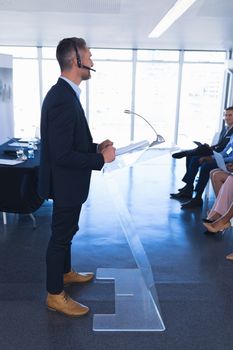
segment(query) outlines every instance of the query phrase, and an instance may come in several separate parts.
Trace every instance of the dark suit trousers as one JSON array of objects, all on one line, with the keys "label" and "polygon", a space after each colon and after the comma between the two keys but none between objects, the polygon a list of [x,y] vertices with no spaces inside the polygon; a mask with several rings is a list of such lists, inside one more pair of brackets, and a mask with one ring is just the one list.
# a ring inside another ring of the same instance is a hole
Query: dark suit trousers
[{"label": "dark suit trousers", "polygon": [[[208,156],[213,154],[212,150],[207,148],[203,148],[200,152],[201,147],[199,145],[199,147],[193,150],[187,151],[186,162],[186,172],[188,171],[189,167],[191,161],[194,156],[198,157],[198,159],[202,156]],[[183,179],[181,180],[185,182],[185,175]]]},{"label": "dark suit trousers", "polygon": [[215,160],[214,159],[210,161],[206,162],[205,162],[200,165],[199,161],[200,157],[198,156],[192,156],[189,162],[188,170],[185,175],[183,179],[183,180],[187,185],[190,190],[192,190],[195,178],[200,168],[199,176],[197,184],[195,189],[196,193],[196,197],[201,197],[203,193],[209,179],[209,174],[212,169],[217,168],[217,165]]},{"label": "dark suit trousers", "polygon": [[63,281],[63,274],[69,272],[71,269],[71,247],[72,239],[75,234],[79,229],[78,224],[81,209],[82,205],[75,207],[57,207],[55,203],[53,205],[52,224],[51,226],[52,230],[52,234],[48,245],[46,257],[47,271],[47,291],[52,294],[58,294],[62,292],[64,288]]},{"label": "dark suit trousers", "polygon": [[186,173],[188,171],[189,165],[192,158],[192,156],[187,155],[186,158]]},{"label": "dark suit trousers", "polygon": [[205,162],[201,165],[199,174],[199,178],[195,189],[196,193],[196,197],[201,197],[203,193],[208,182],[209,178],[210,171],[216,168],[218,168],[216,161],[213,158],[213,160]]}]

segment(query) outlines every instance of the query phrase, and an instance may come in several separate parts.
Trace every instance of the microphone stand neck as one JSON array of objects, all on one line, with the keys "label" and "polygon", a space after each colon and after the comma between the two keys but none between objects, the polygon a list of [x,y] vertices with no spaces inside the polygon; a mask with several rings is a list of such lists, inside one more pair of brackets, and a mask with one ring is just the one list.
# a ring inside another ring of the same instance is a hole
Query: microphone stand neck
[{"label": "microphone stand neck", "polygon": [[147,119],[146,119],[142,116],[138,114],[136,112],[132,113],[143,119],[152,129],[158,138],[158,135],[156,131],[153,126],[149,123]]}]

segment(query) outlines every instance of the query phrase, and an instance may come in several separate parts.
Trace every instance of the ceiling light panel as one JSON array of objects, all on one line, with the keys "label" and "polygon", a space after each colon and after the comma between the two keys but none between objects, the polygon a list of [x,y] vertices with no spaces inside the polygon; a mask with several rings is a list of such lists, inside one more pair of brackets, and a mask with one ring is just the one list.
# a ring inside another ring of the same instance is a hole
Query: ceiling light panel
[{"label": "ceiling light panel", "polygon": [[156,26],[149,35],[149,38],[157,38],[161,36],[169,27],[187,11],[197,0],[177,0],[175,3]]}]

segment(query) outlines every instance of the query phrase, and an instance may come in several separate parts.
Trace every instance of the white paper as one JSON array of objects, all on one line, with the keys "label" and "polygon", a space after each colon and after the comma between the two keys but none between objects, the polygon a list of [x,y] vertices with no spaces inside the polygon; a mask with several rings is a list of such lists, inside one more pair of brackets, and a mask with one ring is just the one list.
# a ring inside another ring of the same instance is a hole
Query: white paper
[{"label": "white paper", "polygon": [[219,153],[215,151],[213,151],[214,157],[216,161],[218,167],[222,170],[226,172],[228,172],[223,156]]},{"label": "white paper", "polygon": [[23,161],[16,160],[4,159],[0,159],[0,164],[5,165],[16,165],[22,163]]},{"label": "white paper", "polygon": [[22,138],[17,141],[21,143],[26,142],[24,143],[31,142],[38,142],[38,139],[34,137],[30,137],[32,138]]},{"label": "white paper", "polygon": [[12,142],[14,143],[9,143],[8,146],[19,147],[28,147],[28,143],[24,142],[26,143],[20,142]]},{"label": "white paper", "polygon": [[123,155],[121,154],[129,153],[133,151],[137,151],[137,150],[145,148],[149,146],[149,142],[146,140],[145,140],[138,142],[129,144],[129,145],[116,149],[116,156]]}]

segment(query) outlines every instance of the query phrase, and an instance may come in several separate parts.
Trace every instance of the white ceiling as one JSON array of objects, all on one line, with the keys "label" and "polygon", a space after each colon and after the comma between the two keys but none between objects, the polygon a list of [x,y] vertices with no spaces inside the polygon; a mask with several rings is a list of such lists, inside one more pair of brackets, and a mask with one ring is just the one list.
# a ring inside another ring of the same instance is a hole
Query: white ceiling
[{"label": "white ceiling", "polygon": [[17,45],[56,46],[59,40],[65,37],[76,36],[85,38],[89,46],[94,47],[119,48],[187,49],[222,50],[229,50],[233,48],[233,0],[199,0],[158,39],[149,39],[148,35],[163,16],[174,4],[176,0],[0,0],[0,45]]}]

